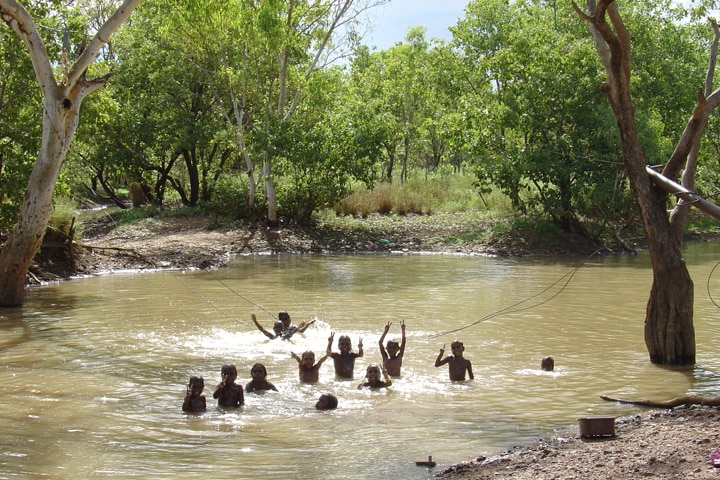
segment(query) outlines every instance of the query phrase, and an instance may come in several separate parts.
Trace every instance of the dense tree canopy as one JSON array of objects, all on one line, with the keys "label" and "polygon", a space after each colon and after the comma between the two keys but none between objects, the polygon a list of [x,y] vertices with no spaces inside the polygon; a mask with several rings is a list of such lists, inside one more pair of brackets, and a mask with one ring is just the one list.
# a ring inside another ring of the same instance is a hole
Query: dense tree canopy
[{"label": "dense tree canopy", "polygon": [[[612,115],[598,87],[603,73],[592,53],[593,45],[570,9],[535,1],[471,1],[453,29],[452,43],[426,39],[424,28],[409,29],[405,41],[379,52],[356,44],[352,57],[329,68],[328,62],[349,50],[340,48],[358,41],[363,11],[378,2],[326,2],[328,8],[353,7],[342,16],[340,10],[314,11],[308,2],[226,2],[222,10],[212,0],[187,2],[146,0],[114,43],[107,59],[114,72],[109,88],[89,99],[64,175],[78,189],[118,198],[117,191],[131,190],[136,201],[163,204],[169,195],[185,204],[215,206],[238,217],[256,217],[271,208],[286,218],[306,218],[316,209],[333,205],[355,186],[406,181],[411,171],[431,172],[445,165],[455,171],[475,171],[480,193],[495,187],[508,195],[518,212],[540,212],[564,229],[601,237],[610,225],[624,225],[637,221],[619,159],[619,142]],[[622,5],[634,38],[633,84],[639,129],[649,163],[662,162],[680,133],[702,79],[710,30],[701,21],[691,22],[668,2],[641,1]],[[3,224],[11,226],[37,141],[37,123],[29,113],[38,108],[37,96],[18,94],[28,88],[29,62],[16,38],[6,29],[0,53],[8,66],[2,76],[4,98],[0,146]],[[101,22],[102,3],[88,1],[74,11],[73,21]],[[69,22],[59,9],[36,12],[49,25]],[[333,17],[342,23],[328,38]],[[716,176],[712,168],[702,166],[710,179]]]}]

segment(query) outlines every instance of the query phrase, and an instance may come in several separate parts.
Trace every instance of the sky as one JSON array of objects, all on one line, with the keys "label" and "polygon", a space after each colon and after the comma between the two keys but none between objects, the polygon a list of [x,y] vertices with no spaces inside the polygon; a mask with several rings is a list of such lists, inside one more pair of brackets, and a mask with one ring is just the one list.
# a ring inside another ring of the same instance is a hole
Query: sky
[{"label": "sky", "polygon": [[[447,40],[453,38],[447,28],[456,24],[458,18],[464,17],[464,9],[470,0],[390,0],[388,4],[374,8],[374,12],[370,14],[374,19],[373,30],[365,36],[364,43],[370,47],[377,47],[377,50],[384,50],[405,39],[408,27],[423,26],[427,28],[426,39],[439,38]],[[674,0],[678,3],[690,4],[690,0]]]},{"label": "sky", "polygon": [[399,42],[404,41],[408,27],[423,26],[427,28],[426,39],[439,38],[450,40],[451,35],[447,28],[456,24],[457,19],[464,16],[464,8],[470,0],[390,0],[389,4],[377,7],[372,14],[375,18],[372,32],[367,34],[364,41],[366,45],[382,50],[386,49]]}]

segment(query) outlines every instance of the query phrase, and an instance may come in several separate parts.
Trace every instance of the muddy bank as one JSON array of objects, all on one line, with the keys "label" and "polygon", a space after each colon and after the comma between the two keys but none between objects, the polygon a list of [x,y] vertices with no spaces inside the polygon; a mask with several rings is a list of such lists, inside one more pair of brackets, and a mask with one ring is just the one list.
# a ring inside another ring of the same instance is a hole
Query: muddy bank
[{"label": "muddy bank", "polygon": [[570,427],[566,435],[540,441],[531,445],[519,446],[489,458],[480,457],[472,461],[458,464],[438,473],[439,478],[457,480],[490,479],[502,480],[545,479],[583,480],[592,479],[643,479],[678,480],[685,479],[708,480],[720,478],[720,469],[713,466],[709,456],[720,444],[720,411],[713,407],[688,406],[666,411],[645,410],[634,416],[616,420],[616,436],[611,438],[586,439],[579,436],[577,426]]}]

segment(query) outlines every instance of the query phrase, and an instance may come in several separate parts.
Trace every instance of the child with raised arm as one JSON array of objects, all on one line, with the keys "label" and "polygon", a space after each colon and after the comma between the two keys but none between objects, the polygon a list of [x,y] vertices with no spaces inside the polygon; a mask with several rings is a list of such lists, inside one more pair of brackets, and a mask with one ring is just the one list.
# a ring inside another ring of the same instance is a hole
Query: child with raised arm
[{"label": "child with raised arm", "polygon": [[389,340],[386,347],[382,344],[388,332],[392,322],[388,322],[379,340],[379,346],[381,355],[383,359],[383,365],[391,376],[400,376],[401,369],[405,346],[406,344],[406,329],[404,321],[402,319],[400,323],[401,331],[401,341],[400,345],[396,340]]},{"label": "child with raised arm", "polygon": [[299,363],[299,380],[303,383],[317,383],[319,380],[319,370],[323,362],[328,358],[327,354],[319,359],[316,364],[315,359],[315,354],[311,351],[305,351],[301,357],[291,351],[291,356]]},{"label": "child with raised arm", "polygon": [[212,397],[218,400],[218,405],[222,407],[238,407],[244,405],[244,398],[242,386],[236,384],[237,372],[235,365],[231,364],[223,365],[221,369],[222,381],[217,387]]},{"label": "child with raised arm", "polygon": [[252,321],[259,330],[270,339],[282,338],[285,339],[284,332],[284,326],[281,320],[277,320],[273,327],[273,334],[260,325],[258,321],[255,314],[251,314]]},{"label": "child with raised arm", "polygon": [[191,376],[187,388],[187,392],[183,403],[182,410],[185,412],[198,412],[206,410],[206,397],[202,394],[204,387],[204,381],[202,377],[195,376]]},{"label": "child with raised arm", "polygon": [[445,345],[440,349],[439,354],[435,362],[435,367],[439,367],[445,364],[449,364],[449,376],[451,381],[465,381],[466,371],[470,379],[474,378],[471,366],[471,362],[463,357],[464,347],[463,343],[456,340],[451,343],[452,355],[442,359],[442,357],[445,351]]},{"label": "child with raised arm", "polygon": [[[386,388],[392,385],[392,381],[385,367],[382,368],[378,365],[373,363],[366,368],[366,378],[367,382],[360,383],[357,388],[360,389],[364,387],[376,388]],[[380,379],[382,373],[384,381]]]},{"label": "child with raised arm", "polygon": [[251,381],[246,384],[245,391],[249,393],[257,391],[272,390],[277,391],[277,388],[271,383],[267,381],[267,371],[265,366],[260,363],[255,363],[251,369]]},{"label": "child with raised arm", "polygon": [[311,325],[315,323],[316,319],[311,320],[310,322],[303,322],[299,325],[293,325],[289,314],[285,311],[281,311],[278,315],[278,319],[283,323],[284,329],[284,334],[288,338],[296,333],[302,333]]},{"label": "child with raised arm", "polygon": [[358,353],[353,352],[350,338],[346,335],[340,336],[338,342],[339,353],[332,351],[332,343],[335,333],[331,332],[328,342],[326,353],[333,359],[336,376],[341,379],[352,379],[354,375],[354,371],[355,359],[363,356],[363,349],[362,338],[359,339],[358,348]]}]

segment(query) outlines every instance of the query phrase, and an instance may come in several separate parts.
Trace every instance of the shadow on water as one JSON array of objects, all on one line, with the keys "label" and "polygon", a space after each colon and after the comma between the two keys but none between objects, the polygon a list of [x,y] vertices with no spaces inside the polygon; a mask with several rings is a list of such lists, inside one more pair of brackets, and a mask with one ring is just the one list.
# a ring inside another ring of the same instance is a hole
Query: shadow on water
[{"label": "shadow on water", "polygon": [[22,307],[13,307],[0,309],[0,352],[4,350],[24,343],[30,340],[32,333],[25,321],[23,315],[24,315]]}]

